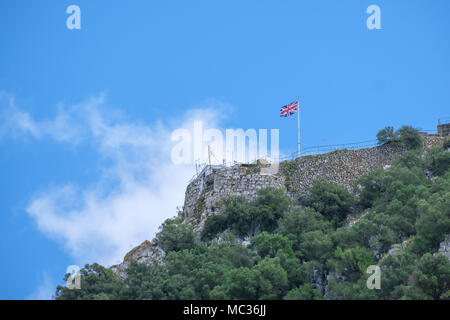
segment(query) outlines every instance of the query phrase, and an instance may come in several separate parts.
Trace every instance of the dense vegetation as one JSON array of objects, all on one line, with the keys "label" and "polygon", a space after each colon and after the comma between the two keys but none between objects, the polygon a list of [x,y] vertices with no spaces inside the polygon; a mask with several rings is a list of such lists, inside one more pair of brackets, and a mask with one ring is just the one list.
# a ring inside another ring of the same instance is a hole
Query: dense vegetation
[{"label": "dense vegetation", "polygon": [[[420,136],[408,127],[404,127],[399,131],[387,130],[378,138],[391,137],[401,139],[408,150],[390,168],[376,170],[360,178],[355,185],[355,197],[339,186],[316,180],[310,195],[293,202],[283,191],[272,188],[261,189],[253,202],[237,195],[224,200],[221,214],[210,217],[206,220],[199,242],[190,225],[183,223],[182,218],[169,219],[164,223],[158,236],[159,243],[166,253],[161,262],[155,261],[150,265],[131,263],[126,280],[122,281],[110,270],[97,264],[87,265],[82,269],[81,290],[72,290],[59,286],[56,293],[56,299],[450,299],[450,264],[447,257],[435,254],[444,235],[450,234],[450,152],[441,146],[423,150]],[[367,267],[376,264],[381,267],[381,290],[371,290],[366,287]],[[393,244],[404,244],[397,254],[387,254]],[[360,220],[349,227],[349,218]]]},{"label": "dense vegetation", "polygon": [[399,129],[394,132],[394,127],[388,126],[379,131],[377,135],[378,144],[392,143],[396,143],[401,145],[409,149],[419,149],[422,145],[422,140],[417,130],[410,126],[403,126]]}]

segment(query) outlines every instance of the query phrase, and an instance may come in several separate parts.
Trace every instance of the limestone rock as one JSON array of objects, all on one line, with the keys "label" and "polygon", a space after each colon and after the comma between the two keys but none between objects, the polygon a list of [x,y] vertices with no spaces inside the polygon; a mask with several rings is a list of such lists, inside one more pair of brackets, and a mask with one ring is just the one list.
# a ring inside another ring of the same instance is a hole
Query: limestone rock
[{"label": "limestone rock", "polygon": [[146,240],[126,254],[122,263],[121,264],[112,266],[111,269],[122,279],[126,278],[126,270],[130,265],[131,263],[135,261],[139,263],[144,263],[149,264],[152,259],[161,260],[165,252],[157,246],[156,241],[151,242]]},{"label": "limestone rock", "polygon": [[[377,168],[388,168],[397,156],[406,150],[397,144],[386,144],[377,147],[354,150],[343,149],[324,154],[300,157],[295,160],[272,164],[259,160],[252,164],[239,164],[229,167],[218,165],[207,166],[195,177],[190,181],[186,189],[183,210],[179,214],[185,223],[193,226],[198,241],[206,219],[211,216],[219,213],[222,205],[221,200],[227,196],[236,195],[242,195],[252,201],[256,198],[257,190],[267,187],[271,187],[284,189],[293,200],[308,195],[315,179],[321,179],[344,186],[349,191],[353,193],[354,182],[361,176]],[[145,241],[127,254],[122,263],[111,267],[122,278],[126,277],[125,271],[132,261],[149,263],[154,259],[161,260],[165,253],[157,244],[157,238],[152,241]],[[442,143],[442,138],[436,135],[424,135],[424,146],[429,147]],[[440,251],[448,256],[450,244],[447,237]],[[389,252],[394,255],[403,248],[403,244],[393,246]],[[361,217],[349,222],[349,227],[359,221]],[[321,279],[317,278],[315,282],[317,287],[321,286]]]},{"label": "limestone rock", "polygon": [[433,255],[441,254],[445,255],[449,260],[450,258],[450,235],[446,235],[440,245],[438,252]]}]

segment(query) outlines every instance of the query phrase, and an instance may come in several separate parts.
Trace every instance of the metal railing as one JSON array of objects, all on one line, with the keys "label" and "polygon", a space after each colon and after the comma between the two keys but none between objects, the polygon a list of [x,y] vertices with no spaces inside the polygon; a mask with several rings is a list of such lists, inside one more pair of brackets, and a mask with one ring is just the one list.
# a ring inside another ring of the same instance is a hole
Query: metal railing
[{"label": "metal railing", "polygon": [[[312,146],[303,148],[299,154],[295,152],[279,157],[278,160],[280,162],[288,160],[294,160],[299,157],[313,155],[323,154],[339,150],[354,150],[367,148],[371,148],[379,145],[378,141],[377,139],[341,144],[314,146]],[[211,166],[207,164],[197,164],[197,171],[193,178],[188,182],[190,183],[203,173],[207,167],[218,167],[221,165],[215,166],[217,165]],[[438,123],[441,124],[450,123],[450,117],[446,118],[442,118],[438,119]],[[420,132],[429,133],[437,133],[436,129],[431,130],[419,130]],[[231,164],[227,163],[223,166],[234,165],[239,165],[241,164],[235,161]]]},{"label": "metal railing", "polygon": [[[364,141],[341,144],[327,145],[306,147],[301,150],[300,155],[296,152],[291,153],[287,155],[281,156],[278,159],[279,162],[290,160],[294,160],[300,156],[304,156],[322,154],[339,150],[353,150],[374,147],[378,145],[378,141],[376,140],[368,140]],[[197,171],[195,175],[190,179],[189,183],[196,179],[206,171],[210,167],[219,167],[220,165],[211,166],[207,164],[197,164]],[[232,164],[227,163],[227,165],[241,165],[237,161]]]},{"label": "metal railing", "polygon": [[320,146],[316,146],[308,147],[304,148],[300,153],[300,156],[306,155],[317,154],[321,154],[330,152],[343,149],[353,150],[358,149],[368,148],[376,146],[378,144],[377,140],[368,140],[366,141],[356,142],[352,143],[340,144]]},{"label": "metal railing", "polygon": [[322,154],[339,150],[353,150],[374,147],[378,145],[378,140],[368,140],[364,141],[342,144],[326,145],[306,147],[301,150],[299,155],[298,152],[294,152],[288,155],[283,156],[279,158],[280,161],[293,160],[298,157],[312,155]]},{"label": "metal railing", "polygon": [[203,175],[207,176],[208,175],[214,170],[215,170],[226,167],[232,167],[237,165],[241,165],[242,164],[235,161],[233,163],[215,164],[201,163],[203,164],[196,164],[196,172],[192,178],[188,181],[188,184],[195,180],[200,176]]},{"label": "metal railing", "polygon": [[438,122],[439,126],[441,124],[446,124],[450,123],[450,117],[446,117],[444,118],[440,118],[439,117]]}]

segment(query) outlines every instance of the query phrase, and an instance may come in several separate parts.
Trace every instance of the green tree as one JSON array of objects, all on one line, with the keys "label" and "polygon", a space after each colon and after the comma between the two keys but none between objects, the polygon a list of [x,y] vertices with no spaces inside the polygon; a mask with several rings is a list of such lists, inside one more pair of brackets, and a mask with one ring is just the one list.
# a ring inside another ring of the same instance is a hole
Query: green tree
[{"label": "green tree", "polygon": [[362,274],[364,274],[369,266],[375,264],[373,254],[364,248],[359,247],[355,247],[344,250],[337,248],[334,254],[335,258],[334,262],[334,266],[339,270],[339,272],[347,277],[352,281],[360,278]]},{"label": "green tree", "polygon": [[434,194],[428,201],[422,200],[419,201],[418,208],[420,215],[416,222],[415,227],[417,231],[417,237],[415,237],[413,245],[414,250],[419,253],[423,253],[437,248],[443,236],[450,231],[450,191],[443,196],[439,196],[438,194]]},{"label": "green tree", "polygon": [[401,145],[405,146],[408,150],[415,149],[422,147],[423,143],[422,139],[418,130],[410,126],[402,126],[398,131],[399,138]]},{"label": "green tree", "polygon": [[301,243],[299,247],[299,253],[301,258],[307,261],[319,261],[323,262],[331,255],[331,251],[333,244],[329,236],[321,231],[311,231],[303,234]]},{"label": "green tree", "polygon": [[412,285],[434,300],[438,300],[447,297],[448,292],[450,289],[450,263],[448,258],[441,254],[434,256],[427,252],[419,261],[416,270],[411,278],[410,283]]},{"label": "green tree", "polygon": [[415,168],[413,167],[418,167],[422,169],[425,167],[424,162],[422,159],[422,151],[418,149],[412,149],[414,150],[409,150],[402,153],[400,156],[396,157],[394,164],[397,166],[404,167],[410,169]]},{"label": "green tree", "polygon": [[280,299],[284,295],[285,291],[288,287],[288,280],[286,271],[282,268],[279,257],[273,258],[266,257],[253,268],[254,273],[256,277],[258,285],[258,295],[259,299]]},{"label": "green tree", "polygon": [[209,240],[213,239],[215,236],[228,228],[228,216],[225,214],[216,214],[218,215],[211,216],[206,219],[201,235],[202,240],[206,241]]},{"label": "green tree", "polygon": [[186,224],[180,219],[166,219],[160,228],[161,231],[157,234],[157,243],[163,250],[168,251],[175,251],[190,248],[194,245],[195,235],[192,226]]},{"label": "green tree", "polygon": [[444,142],[443,143],[443,149],[448,151],[448,150],[450,147],[450,138],[446,138]]},{"label": "green tree", "polygon": [[271,235],[266,232],[264,232],[256,236],[251,239],[250,248],[255,249],[259,256],[264,257],[268,256],[273,257],[281,250],[289,256],[293,256],[294,254],[291,241],[288,238],[278,234]]},{"label": "green tree", "polygon": [[450,166],[450,152],[440,147],[433,147],[428,149],[426,153],[426,164],[428,169],[432,171],[434,175],[441,176],[445,174],[449,170]]},{"label": "green tree", "polygon": [[283,216],[279,221],[277,232],[285,236],[292,241],[294,251],[298,250],[302,240],[302,236],[305,232],[314,231],[320,231],[327,233],[331,228],[331,223],[325,220],[322,215],[311,208],[294,207]]},{"label": "green tree", "polygon": [[322,300],[323,296],[320,291],[315,288],[314,288],[311,284],[307,283],[291,290],[285,295],[283,299],[286,300]]},{"label": "green tree", "polygon": [[283,251],[279,251],[276,256],[280,259],[280,263],[281,267],[285,270],[287,275],[288,283],[290,289],[297,287],[308,282],[309,280],[309,274],[307,270],[305,265],[301,263],[300,259],[294,256],[289,255]]},{"label": "green tree", "polygon": [[379,131],[376,136],[378,141],[378,144],[382,144],[389,143],[393,142],[398,141],[399,137],[398,133],[393,130],[395,129],[391,126],[387,126]]},{"label": "green tree", "polygon": [[404,295],[405,289],[408,284],[409,279],[414,271],[417,257],[407,250],[395,255],[389,255],[384,258],[381,263],[381,272],[382,276],[381,280],[380,297],[383,299],[401,299]]},{"label": "green tree", "polygon": [[376,290],[371,290],[367,288],[366,281],[366,277],[362,277],[355,282],[345,281],[341,281],[334,278],[330,278],[328,282],[328,291],[326,295],[326,299],[337,300],[374,300],[378,298],[377,295]]},{"label": "green tree", "polygon": [[223,208],[220,214],[210,217],[206,220],[204,228],[201,235],[203,240],[209,240],[215,237],[219,233],[228,229],[232,231],[240,237],[251,237],[261,232],[266,231],[271,232],[275,230],[280,219],[290,205],[290,197],[281,189],[270,187],[257,190],[257,196],[254,202],[250,202],[243,196],[231,196],[223,199]]},{"label": "green tree", "polygon": [[251,227],[252,223],[252,206],[244,196],[232,196],[223,200],[224,205],[224,209],[222,214],[226,217],[224,221],[226,222],[225,226],[235,232],[238,236],[242,237],[247,236]]},{"label": "green tree", "polygon": [[[374,170],[358,180],[355,189],[359,202],[342,187],[316,180],[309,196],[301,200],[306,207],[291,207],[289,198],[282,189],[266,188],[258,191],[256,199],[251,201],[242,196],[234,196],[223,199],[220,213],[206,219],[202,234],[203,242],[196,242],[192,226],[186,224],[182,217],[165,220],[156,239],[165,252],[161,258],[149,259],[145,264],[132,262],[126,270],[126,277],[120,278],[111,270],[97,264],[87,265],[81,271],[81,290],[70,290],[61,286],[57,286],[56,299],[322,299],[450,299],[449,280],[449,260],[442,255],[436,255],[441,239],[450,231],[450,173],[448,165],[448,150],[438,147],[422,150],[414,137],[418,132],[408,127],[394,132],[394,141],[410,149],[397,158],[390,168]],[[382,269],[381,290],[369,290],[366,286],[366,267],[376,262]],[[352,213],[358,214],[359,219],[351,225],[345,224],[345,218]],[[402,251],[392,254],[387,254],[392,245],[402,243]],[[384,135],[389,138],[393,134],[391,130]],[[250,244],[246,246],[244,240],[250,239]]]},{"label": "green tree", "polygon": [[267,187],[257,191],[257,197],[255,203],[255,209],[252,221],[258,226],[254,229],[258,228],[262,231],[266,231],[270,232],[274,231],[277,227],[278,221],[284,214],[288,208],[291,201],[289,197],[286,192],[281,189],[271,187]]},{"label": "green tree", "polygon": [[[97,263],[90,265],[85,265],[85,267],[80,270],[81,282],[81,289],[70,289],[64,286],[57,286],[55,298],[57,300],[109,300],[120,299],[121,292],[125,289],[125,285],[115,273],[110,269],[105,268]],[[66,281],[70,275],[66,274],[63,281]]]},{"label": "green tree", "polygon": [[324,215],[325,218],[333,222],[334,226],[340,225],[346,218],[348,214],[352,212],[352,208],[355,203],[354,197],[344,188],[335,184],[320,180],[315,180],[309,196],[305,199],[300,199],[303,204],[312,208]]},{"label": "green tree", "polygon": [[376,136],[379,144],[391,143],[394,142],[399,143],[404,146],[408,149],[416,149],[422,146],[422,139],[418,130],[410,126],[403,126],[399,129],[395,131],[392,126],[387,126],[379,131]]},{"label": "green tree", "polygon": [[211,299],[230,299],[249,300],[253,300],[258,299],[258,282],[257,275],[250,269],[246,267],[243,267],[235,269],[230,269],[227,273],[225,277],[225,281],[221,285],[215,286],[210,295]]}]

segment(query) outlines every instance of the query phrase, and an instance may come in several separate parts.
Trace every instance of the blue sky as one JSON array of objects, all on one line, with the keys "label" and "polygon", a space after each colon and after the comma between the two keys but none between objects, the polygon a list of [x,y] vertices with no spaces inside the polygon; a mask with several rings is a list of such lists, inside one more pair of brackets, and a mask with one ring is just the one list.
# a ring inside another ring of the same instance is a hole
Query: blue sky
[{"label": "blue sky", "polygon": [[[14,0],[0,4],[0,254],[0,299],[49,298],[62,278],[68,265],[98,261],[107,264],[119,262],[127,250],[152,236],[163,219],[176,215],[176,206],[182,206],[185,185],[193,172],[191,167],[177,167],[170,163],[170,132],[179,127],[189,127],[196,118],[218,128],[280,128],[280,149],[286,153],[296,150],[296,120],[279,118],[279,108],[300,95],[303,146],[353,142],[373,139],[379,128],[406,124],[425,129],[435,129],[439,117],[450,116],[450,1],[317,0],[313,1],[223,1],[34,1]],[[68,30],[66,9],[71,3],[81,7],[81,30]],[[381,8],[381,30],[368,30],[366,8],[373,3]]]}]

